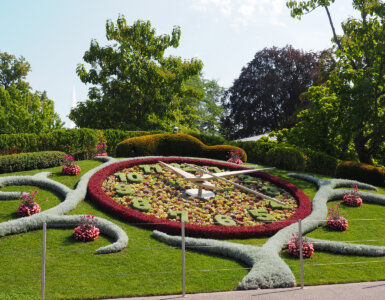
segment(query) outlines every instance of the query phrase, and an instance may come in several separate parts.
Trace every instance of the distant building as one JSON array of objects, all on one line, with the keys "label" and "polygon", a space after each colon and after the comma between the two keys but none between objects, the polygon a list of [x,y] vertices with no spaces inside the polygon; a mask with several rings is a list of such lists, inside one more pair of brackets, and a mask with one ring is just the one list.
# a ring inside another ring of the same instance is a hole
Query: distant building
[{"label": "distant building", "polygon": [[269,133],[264,133],[266,134],[256,135],[258,136],[253,136],[245,138],[234,140],[237,141],[254,141],[258,140],[263,137],[267,137],[272,140],[276,140],[276,137],[269,137]]}]

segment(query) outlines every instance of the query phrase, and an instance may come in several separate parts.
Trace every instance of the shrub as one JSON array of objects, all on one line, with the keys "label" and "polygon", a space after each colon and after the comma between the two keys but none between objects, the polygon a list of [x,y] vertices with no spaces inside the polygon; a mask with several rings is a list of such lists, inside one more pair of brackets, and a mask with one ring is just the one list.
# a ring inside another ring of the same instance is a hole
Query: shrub
[{"label": "shrub", "polygon": [[244,150],[235,146],[225,145],[208,146],[204,144],[196,138],[186,134],[157,134],[153,135],[149,135],[140,137],[137,137],[125,140],[118,144],[116,153],[118,157],[124,157],[147,156],[155,155],[170,156],[194,156],[218,159],[223,160],[227,159],[231,151],[239,151],[242,155],[244,161],[246,162],[247,158],[246,154]]},{"label": "shrub", "polygon": [[113,157],[116,156],[116,148],[117,146],[120,142],[129,138],[137,137],[152,134],[156,134],[165,133],[161,131],[126,131],[115,129],[106,129],[108,130],[103,130],[105,140],[106,140],[108,146],[107,148],[109,155]]},{"label": "shrub", "polygon": [[10,155],[6,155],[0,156],[0,173],[4,173],[22,171],[36,169],[41,169],[53,167],[62,165],[64,163],[64,159],[65,153],[56,151],[44,151],[46,152],[23,153]]},{"label": "shrub", "polygon": [[338,164],[336,170],[336,178],[342,178],[351,179],[371,184],[378,186],[384,186],[385,174],[385,169],[366,164],[352,161],[346,161]]},{"label": "shrub", "polygon": [[306,157],[305,167],[305,171],[310,172],[314,172],[320,174],[332,176],[336,175],[335,174],[337,165],[339,161],[337,158],[331,156],[321,152],[314,151],[307,149],[303,151]]},{"label": "shrub", "polygon": [[191,132],[193,133],[187,133],[194,137],[198,139],[207,145],[213,145],[226,144],[227,142],[223,137],[211,135],[209,134],[195,133]]},{"label": "shrub", "polygon": [[0,155],[14,154],[28,152],[33,152],[40,151],[42,147],[42,140],[38,135],[34,134],[20,133],[22,134],[0,134]]},{"label": "shrub", "polygon": [[273,148],[277,147],[277,143],[275,142],[262,142],[258,141],[252,142],[232,142],[229,144],[237,146],[245,150],[248,155],[248,161],[251,162],[255,163],[266,164],[267,162],[266,156],[267,152]]},{"label": "shrub", "polygon": [[270,165],[283,169],[287,170],[304,171],[305,167],[305,157],[303,153],[296,149],[289,147],[285,147],[279,146],[281,147],[276,147],[269,150],[266,155],[267,163]]}]

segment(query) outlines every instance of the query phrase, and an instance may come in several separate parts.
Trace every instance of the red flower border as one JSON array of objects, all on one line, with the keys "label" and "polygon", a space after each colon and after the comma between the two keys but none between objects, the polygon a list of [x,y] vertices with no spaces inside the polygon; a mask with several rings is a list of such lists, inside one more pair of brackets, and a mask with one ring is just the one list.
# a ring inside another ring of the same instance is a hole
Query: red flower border
[{"label": "red flower border", "polygon": [[[90,179],[88,186],[88,191],[87,198],[109,213],[131,223],[139,223],[146,228],[153,230],[155,229],[164,232],[175,235],[180,235],[181,231],[181,223],[176,221],[160,219],[154,216],[150,216],[137,210],[129,208],[117,203],[103,192],[102,188],[102,184],[106,177],[124,168],[130,167],[139,164],[157,163],[160,160],[169,163],[173,162],[178,163],[189,162],[187,163],[201,164],[234,170],[239,170],[248,169],[247,167],[208,160],[177,157],[145,157],[116,163],[108,166],[95,173]],[[271,182],[284,189],[293,195],[297,201],[299,206],[295,214],[285,221],[279,221],[256,226],[248,226],[240,227],[232,226],[210,225],[206,226],[191,224],[185,224],[185,231],[188,236],[217,238],[220,239],[260,237],[271,236],[279,230],[308,216],[311,211],[311,202],[304,192],[291,183],[274,176],[259,171],[255,176]]]}]

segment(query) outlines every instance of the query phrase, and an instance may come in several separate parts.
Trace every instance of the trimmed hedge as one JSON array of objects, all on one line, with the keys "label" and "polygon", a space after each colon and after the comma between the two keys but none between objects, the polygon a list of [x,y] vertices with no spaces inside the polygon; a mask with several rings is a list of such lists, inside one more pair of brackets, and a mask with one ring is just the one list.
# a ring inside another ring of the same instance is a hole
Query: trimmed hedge
[{"label": "trimmed hedge", "polygon": [[331,176],[335,176],[336,168],[340,160],[336,158],[321,152],[314,151],[306,149],[307,150],[303,150],[303,151],[305,155],[306,162],[305,167],[305,171],[310,172]]},{"label": "trimmed hedge", "polygon": [[247,160],[246,152],[242,149],[238,147],[229,145],[224,145],[208,146],[204,144],[196,138],[186,134],[156,134],[154,135],[149,135],[125,140],[118,144],[116,154],[119,157],[126,157],[149,156],[155,155],[168,156],[190,156],[210,158],[224,160],[228,159],[229,152],[238,150],[243,154],[242,159],[245,163]]},{"label": "trimmed hedge", "polygon": [[266,155],[269,150],[278,146],[276,142],[270,142],[250,141],[244,142],[240,141],[238,142],[232,142],[229,144],[237,146],[245,150],[248,155],[248,161],[251,162],[255,163],[266,164],[267,162]]},{"label": "trimmed hedge", "polygon": [[346,161],[338,164],[336,170],[336,178],[342,178],[351,179],[371,184],[378,186],[385,186],[385,169],[362,163],[351,161]]},{"label": "trimmed hedge", "polygon": [[42,141],[40,137],[35,134],[22,133],[18,134],[0,134],[0,155],[5,155],[18,153],[29,152],[35,152],[43,150],[42,147]]},{"label": "trimmed hedge", "polygon": [[6,155],[0,156],[0,173],[7,173],[21,171],[36,169],[41,169],[53,167],[63,165],[65,161],[64,157],[65,153],[57,151],[47,151],[43,152],[25,153],[18,154]]},{"label": "trimmed hedge", "polygon": [[289,147],[285,147],[279,146],[281,147],[276,147],[269,150],[266,155],[266,159],[268,164],[282,169],[286,170],[305,171],[305,157],[303,153],[298,150],[294,148]]}]

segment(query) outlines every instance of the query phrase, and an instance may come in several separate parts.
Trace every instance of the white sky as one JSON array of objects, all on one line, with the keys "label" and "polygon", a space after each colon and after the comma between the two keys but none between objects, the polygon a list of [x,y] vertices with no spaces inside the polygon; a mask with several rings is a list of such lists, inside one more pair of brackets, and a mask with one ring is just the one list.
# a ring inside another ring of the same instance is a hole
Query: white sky
[{"label": "white sky", "polygon": [[[115,22],[119,14],[123,14],[130,25],[137,19],[150,20],[158,34],[170,34],[174,25],[181,26],[181,38],[179,48],[166,51],[167,55],[176,55],[186,59],[196,57],[202,60],[204,65],[203,72],[206,79],[217,79],[220,85],[228,88],[239,75],[242,68],[253,59],[255,53],[266,47],[291,45],[295,48],[306,50],[321,50],[331,46],[330,40],[332,35],[325,11],[321,9],[303,17],[301,21],[291,18],[289,10],[285,6],[286,0],[80,0],[14,0],[10,1],[0,0],[0,51],[24,57],[31,63],[32,71],[27,79],[35,90],[46,90],[49,98],[55,101],[55,108],[68,127],[71,121],[67,117],[71,109],[73,88],[75,87],[77,100],[84,101],[87,97],[88,87],[79,80],[76,74],[77,63],[83,63],[82,56],[89,47],[91,39],[95,38],[101,45],[105,44],[105,26],[107,18]],[[337,0],[330,9],[337,31],[341,33],[340,22],[355,13],[351,7],[351,0]]]}]

